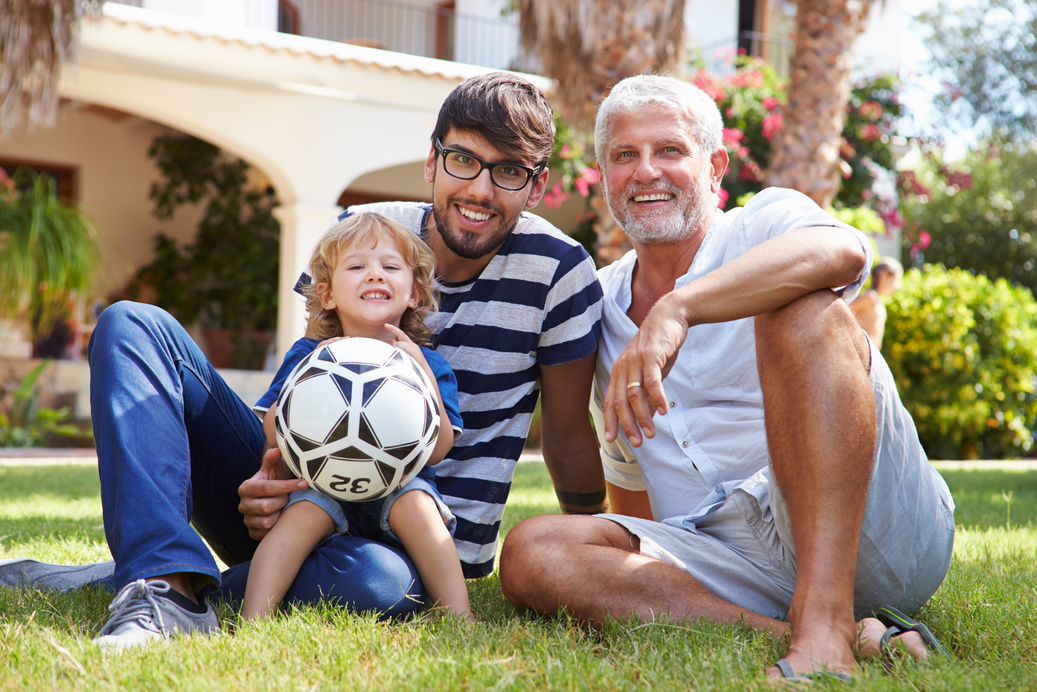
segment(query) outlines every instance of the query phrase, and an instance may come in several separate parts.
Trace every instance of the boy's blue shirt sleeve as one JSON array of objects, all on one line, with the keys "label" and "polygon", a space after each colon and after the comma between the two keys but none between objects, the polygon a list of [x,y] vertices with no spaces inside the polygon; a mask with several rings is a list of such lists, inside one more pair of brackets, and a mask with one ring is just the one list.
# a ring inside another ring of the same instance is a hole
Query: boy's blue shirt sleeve
[{"label": "boy's blue shirt sleeve", "polygon": [[463,432],[463,422],[460,412],[458,390],[456,377],[452,369],[444,358],[440,354],[425,347],[420,347],[435,377],[436,381],[445,410],[455,432],[455,438]]},{"label": "boy's blue shirt sleeve", "polygon": [[274,405],[288,377],[299,362],[313,351],[319,342],[314,339],[303,337],[296,341],[287,352],[268,389],[253,406],[253,410],[262,415]]}]

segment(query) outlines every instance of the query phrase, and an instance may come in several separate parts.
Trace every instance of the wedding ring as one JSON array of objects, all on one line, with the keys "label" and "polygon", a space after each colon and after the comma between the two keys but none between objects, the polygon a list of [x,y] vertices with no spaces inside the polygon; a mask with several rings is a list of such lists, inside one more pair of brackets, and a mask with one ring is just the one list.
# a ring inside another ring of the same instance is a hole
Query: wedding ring
[{"label": "wedding ring", "polygon": [[642,386],[640,382],[634,381],[635,382],[631,382],[626,385],[627,389],[630,389]]}]

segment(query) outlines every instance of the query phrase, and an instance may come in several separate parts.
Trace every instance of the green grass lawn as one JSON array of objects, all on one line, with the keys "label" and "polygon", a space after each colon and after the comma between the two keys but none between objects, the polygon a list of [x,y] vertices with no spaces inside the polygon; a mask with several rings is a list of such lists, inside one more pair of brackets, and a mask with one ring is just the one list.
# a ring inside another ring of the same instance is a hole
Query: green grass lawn
[{"label": "green grass lawn", "polygon": [[[423,690],[486,689],[719,690],[770,689],[761,672],[783,654],[783,642],[740,628],[705,623],[636,625],[620,622],[601,632],[587,630],[563,619],[544,619],[516,612],[503,597],[496,576],[470,583],[472,604],[480,622],[469,631],[451,620],[430,615],[391,624],[326,608],[303,609],[242,631],[211,638],[187,638],[120,655],[104,655],[89,642],[106,618],[109,595],[88,590],[67,594],[0,589],[0,690],[182,689],[287,690],[384,689]],[[1037,471],[950,471],[943,471],[958,502],[955,558],[946,582],[920,615],[955,654],[953,658],[919,665],[900,661],[887,673],[879,663],[865,664],[861,679],[867,689],[958,690],[1037,689]],[[0,467],[0,558],[22,556],[77,564],[106,559],[96,470],[90,466]],[[526,516],[558,511],[544,465],[521,463],[504,519],[504,531]],[[225,606],[221,612],[226,632],[233,630],[234,613]]]}]

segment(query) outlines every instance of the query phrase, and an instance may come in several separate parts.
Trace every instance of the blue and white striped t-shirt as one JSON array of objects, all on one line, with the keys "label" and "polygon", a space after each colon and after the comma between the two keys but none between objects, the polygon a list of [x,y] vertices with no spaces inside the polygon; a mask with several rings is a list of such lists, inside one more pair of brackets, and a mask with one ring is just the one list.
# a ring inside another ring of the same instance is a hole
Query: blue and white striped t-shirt
[{"label": "blue and white striped t-shirt", "polygon": [[[459,284],[435,282],[440,292],[440,309],[427,320],[435,332],[433,349],[447,360],[456,375],[464,430],[447,457],[435,467],[437,486],[458,521],[454,537],[466,578],[486,577],[493,570],[501,521],[517,461],[522,451],[539,393],[540,365],[555,365],[579,360],[595,352],[600,333],[602,291],[596,277],[595,266],[582,246],[536,215],[523,213],[516,227],[484,270],[474,279]],[[378,203],[349,207],[339,219],[360,211],[373,211],[393,219],[420,234],[431,212],[431,205],[416,203]]]}]

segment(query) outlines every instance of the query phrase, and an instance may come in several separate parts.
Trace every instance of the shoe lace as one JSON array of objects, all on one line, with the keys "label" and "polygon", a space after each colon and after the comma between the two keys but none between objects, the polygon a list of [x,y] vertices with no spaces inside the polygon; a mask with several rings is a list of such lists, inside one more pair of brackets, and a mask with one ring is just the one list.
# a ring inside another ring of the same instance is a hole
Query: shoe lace
[{"label": "shoe lace", "polygon": [[124,624],[135,622],[144,628],[161,634],[163,630],[163,621],[160,609],[155,599],[154,589],[144,579],[140,579],[124,588],[110,605],[108,609],[111,614],[109,621],[100,632],[100,636],[111,633]]}]

